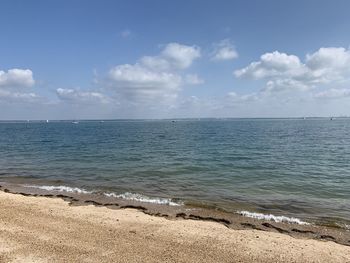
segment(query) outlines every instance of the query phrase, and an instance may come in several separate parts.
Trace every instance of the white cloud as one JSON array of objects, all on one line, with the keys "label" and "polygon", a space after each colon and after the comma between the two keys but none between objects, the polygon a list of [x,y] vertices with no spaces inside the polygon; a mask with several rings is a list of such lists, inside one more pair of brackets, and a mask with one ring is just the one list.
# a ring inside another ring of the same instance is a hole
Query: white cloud
[{"label": "white cloud", "polygon": [[56,91],[57,96],[62,100],[71,102],[76,103],[108,103],[110,100],[107,96],[101,93],[92,91],[84,91],[77,89],[66,89],[58,88]]},{"label": "white cloud", "polygon": [[316,52],[312,54],[308,54],[306,60],[306,65],[309,70],[309,74],[314,83],[328,83],[336,81],[343,81],[350,78],[350,50],[345,50],[347,49],[341,47],[339,48],[329,47],[331,48],[321,48]]},{"label": "white cloud", "polygon": [[164,70],[182,70],[190,67],[194,60],[201,57],[200,48],[195,46],[189,46],[176,43],[168,43],[158,56],[145,56],[140,59],[140,64],[151,69]]},{"label": "white cloud", "polygon": [[214,51],[212,55],[212,60],[222,61],[225,60],[232,60],[237,58],[238,56],[238,52],[237,52],[235,47],[231,42],[229,39],[226,39],[214,45]]},{"label": "white cloud", "polygon": [[171,69],[172,67],[172,66],[167,59],[164,58],[159,56],[145,56],[140,59],[139,65],[149,69],[151,70],[166,71]]},{"label": "white cloud", "polygon": [[34,93],[27,93],[15,92],[11,92],[7,90],[4,90],[0,89],[0,100],[7,102],[35,102],[39,100],[40,98],[41,97]]},{"label": "white cloud", "polygon": [[[27,90],[32,87],[35,83],[32,71],[28,69],[9,69],[7,72],[0,70],[0,100],[4,102],[10,102],[12,103],[17,102],[24,103],[37,102],[40,97],[36,94],[32,92],[28,92]],[[22,92],[24,88],[26,91]]]},{"label": "white cloud", "polygon": [[335,68],[340,69],[344,69],[348,68],[350,61],[350,51],[342,47],[338,48],[332,47],[328,47],[330,48],[321,48],[316,52],[312,54],[308,54],[306,60],[308,67],[314,69]]},{"label": "white cloud", "polygon": [[179,75],[168,72],[153,71],[138,64],[132,65],[127,64],[123,65],[120,65],[113,68],[109,71],[109,77],[112,82],[111,85],[122,95],[130,99],[139,99],[158,98],[164,96],[176,96],[181,82],[181,78]]},{"label": "white cloud", "polygon": [[167,60],[176,67],[180,69],[185,69],[189,67],[195,59],[199,58],[201,56],[200,49],[199,47],[193,46],[182,45],[177,43],[169,43],[169,45],[168,43],[162,52],[161,51],[161,56]]},{"label": "white cloud", "polygon": [[332,87],[337,86],[350,80],[350,51],[342,48],[327,47],[329,48],[321,48],[317,51],[306,56],[305,62],[302,62],[296,55],[290,55],[276,51],[271,53],[266,53],[261,56],[259,61],[253,62],[246,67],[235,71],[235,76],[239,78],[258,79],[266,79],[266,86],[263,91],[273,92],[290,91],[296,90],[301,91],[305,91],[318,88],[322,86],[332,83]]},{"label": "white cloud", "polygon": [[191,66],[194,60],[200,57],[200,49],[195,46],[189,46],[176,43],[168,43],[158,56],[144,56],[139,61],[134,64],[124,64],[113,67],[108,74],[108,85],[116,91],[118,95],[132,101],[144,101],[157,100],[162,101],[176,98],[183,84],[199,84],[202,80],[196,75],[188,75],[184,77],[181,72]]},{"label": "white cloud", "polygon": [[338,99],[348,97],[350,97],[350,89],[329,89],[315,94],[314,97],[320,99]]},{"label": "white cloud", "polygon": [[276,77],[291,77],[299,75],[304,73],[304,68],[298,57],[293,55],[289,55],[276,51],[272,53],[266,53],[261,56],[260,61],[254,62],[242,69],[234,71],[235,77],[240,77],[258,79]]},{"label": "white cloud", "polygon": [[266,84],[265,88],[262,89],[263,92],[273,92],[292,91],[308,91],[310,88],[310,86],[300,81],[293,79],[287,78],[285,79],[281,78],[283,79],[279,79],[269,80]]},{"label": "white cloud", "polygon": [[253,93],[241,95],[239,95],[235,92],[230,92],[227,94],[229,101],[230,102],[241,103],[246,102],[250,102],[255,101],[259,99],[259,97],[257,93]]},{"label": "white cloud", "polygon": [[31,87],[33,86],[35,82],[33,78],[33,74],[31,70],[27,69],[10,69],[6,72],[4,71],[0,71],[0,88],[6,88],[21,87],[19,88],[26,87]]}]

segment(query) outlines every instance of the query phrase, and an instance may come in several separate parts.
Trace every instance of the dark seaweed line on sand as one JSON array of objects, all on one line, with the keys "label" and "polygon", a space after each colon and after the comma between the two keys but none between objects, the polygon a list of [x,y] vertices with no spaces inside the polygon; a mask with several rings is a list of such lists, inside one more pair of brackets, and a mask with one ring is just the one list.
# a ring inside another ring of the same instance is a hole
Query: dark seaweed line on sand
[{"label": "dark seaweed line on sand", "polygon": [[[338,243],[342,245],[350,246],[350,239],[346,242],[339,242],[337,239],[330,235],[318,234],[316,232],[309,230],[305,230],[293,228],[289,231],[285,229],[281,228],[270,223],[266,222],[261,223],[262,228],[257,225],[245,222],[242,222],[238,224],[245,229],[252,229],[262,231],[273,231],[292,236],[291,233],[301,234],[309,238],[319,240],[332,241]],[[121,205],[117,203],[103,203],[92,200],[84,200],[83,203],[87,205],[93,205],[99,207],[103,207],[119,209],[135,209],[144,213],[148,215],[166,218],[167,220],[172,218],[167,214],[157,213],[149,211],[146,207],[139,205]],[[207,221],[214,222],[222,224],[228,228],[234,229],[232,222],[230,220],[223,218],[182,213],[176,213],[175,218],[180,218],[184,220],[192,220]],[[13,192],[6,188],[3,188],[0,184],[0,190],[6,193],[16,194],[24,196],[42,197],[51,198],[59,198],[65,200],[70,205],[83,205],[78,203],[80,200],[77,199],[70,196],[59,194],[55,195],[51,194],[32,194],[21,192]]]}]

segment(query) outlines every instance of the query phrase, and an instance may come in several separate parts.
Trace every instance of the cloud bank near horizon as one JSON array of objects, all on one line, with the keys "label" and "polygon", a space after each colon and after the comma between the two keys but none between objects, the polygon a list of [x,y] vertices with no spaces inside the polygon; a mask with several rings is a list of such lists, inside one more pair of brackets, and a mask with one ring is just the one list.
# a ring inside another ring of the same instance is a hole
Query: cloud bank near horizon
[{"label": "cloud bank near horizon", "polygon": [[[145,117],[180,117],[221,116],[225,117],[241,115],[259,116],[262,109],[271,116],[277,110],[276,115],[289,113],[304,114],[298,107],[304,105],[304,113],[317,111],[324,115],[320,105],[328,102],[328,110],[338,103],[337,111],[343,109],[350,97],[350,50],[343,47],[322,47],[302,58],[296,55],[275,51],[262,54],[258,60],[254,61],[243,67],[236,69],[230,64],[240,59],[237,49],[230,40],[225,39],[212,45],[211,51],[207,48],[202,48],[197,45],[189,45],[172,42],[163,46],[157,55],[143,55],[133,63],[113,65],[107,72],[97,76],[93,85],[88,88],[57,87],[53,96],[47,97],[36,87],[38,84],[31,69],[16,69],[0,70],[0,100],[1,104],[14,107],[31,104],[41,107],[70,108],[66,105],[74,105],[78,115],[86,110],[84,114],[93,114],[95,109],[108,109],[122,114],[120,116]],[[208,77],[197,71],[197,63],[203,63],[215,65],[220,62],[231,62],[225,67],[231,67],[233,71],[232,78],[254,84],[257,88],[252,92],[238,92],[236,87],[227,87],[230,91],[212,96],[189,95],[187,90],[195,93],[194,85],[204,85]],[[107,111],[100,111],[102,116]],[[341,104],[340,100],[348,100]]]}]

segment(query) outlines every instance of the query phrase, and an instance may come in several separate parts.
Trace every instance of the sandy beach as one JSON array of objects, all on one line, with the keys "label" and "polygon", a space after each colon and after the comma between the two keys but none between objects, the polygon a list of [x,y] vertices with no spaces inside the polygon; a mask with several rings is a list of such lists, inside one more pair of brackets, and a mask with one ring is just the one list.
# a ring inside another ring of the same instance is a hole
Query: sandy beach
[{"label": "sandy beach", "polygon": [[105,207],[85,206],[71,206],[60,198],[28,197],[15,194],[0,192],[0,262],[350,262],[350,247],[341,245],[330,241],[323,241],[295,238],[284,234],[255,230],[232,230],[219,223],[188,220],[170,220],[160,217],[151,216],[133,209],[112,210]]}]

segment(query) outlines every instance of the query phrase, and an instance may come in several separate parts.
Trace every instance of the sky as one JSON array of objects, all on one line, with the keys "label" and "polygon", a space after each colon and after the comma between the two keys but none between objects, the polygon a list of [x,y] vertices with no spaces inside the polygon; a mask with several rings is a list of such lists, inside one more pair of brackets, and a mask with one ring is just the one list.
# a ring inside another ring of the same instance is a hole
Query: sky
[{"label": "sky", "polygon": [[350,116],[350,15],[350,2],[345,0],[321,1],[312,0],[304,1],[259,0],[213,1],[195,0],[159,1],[59,0],[41,1],[0,0],[0,120],[65,119],[173,118],[236,117],[269,117]]}]

